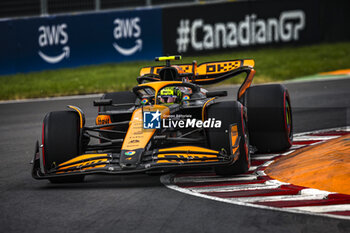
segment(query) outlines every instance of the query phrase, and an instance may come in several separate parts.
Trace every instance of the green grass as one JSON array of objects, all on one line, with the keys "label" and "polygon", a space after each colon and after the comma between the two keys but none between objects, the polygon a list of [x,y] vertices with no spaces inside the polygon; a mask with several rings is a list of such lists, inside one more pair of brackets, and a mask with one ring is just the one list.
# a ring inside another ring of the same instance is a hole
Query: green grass
[{"label": "green grass", "polygon": [[[158,64],[152,61],[140,61],[115,64],[109,64],[57,70],[0,76],[0,100],[31,98],[81,94],[92,93],[98,93],[122,90],[127,90],[136,85],[136,79],[142,66]],[[343,43],[312,45],[313,46],[274,48],[242,51],[196,57],[185,57],[182,62],[187,63],[197,60],[199,64],[203,62],[243,58],[250,58],[254,59],[256,64],[255,69],[257,72],[253,83],[260,83],[286,80],[317,73],[339,69],[350,68],[350,42]],[[242,82],[242,78],[226,80],[224,83],[238,83]]]}]

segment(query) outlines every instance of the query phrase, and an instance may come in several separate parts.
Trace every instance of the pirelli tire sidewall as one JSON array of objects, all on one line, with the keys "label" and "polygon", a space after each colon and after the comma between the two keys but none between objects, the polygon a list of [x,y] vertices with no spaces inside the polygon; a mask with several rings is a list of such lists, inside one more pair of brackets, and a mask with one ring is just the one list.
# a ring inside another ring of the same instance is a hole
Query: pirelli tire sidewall
[{"label": "pirelli tire sidewall", "polygon": [[257,148],[259,152],[278,152],[286,150],[291,147],[293,138],[293,126],[291,102],[287,88],[283,85],[279,84],[271,84],[267,85],[259,85],[248,88],[244,98],[244,103],[247,108],[247,112],[249,128],[250,143]]},{"label": "pirelli tire sidewall", "polygon": [[[78,113],[74,111],[55,111],[47,114],[44,119],[43,124],[43,133],[42,137],[43,151],[43,158],[44,168],[45,172],[49,172],[54,167],[79,155],[80,125],[80,121]],[[53,183],[74,182],[78,182],[83,181],[84,177],[83,175],[81,176],[64,177],[58,178],[54,178],[48,179]]]},{"label": "pirelli tire sidewall", "polygon": [[214,118],[222,122],[220,129],[210,128],[207,130],[207,134],[209,146],[212,149],[220,151],[223,149],[228,153],[232,152],[231,151],[230,142],[230,133],[231,131],[230,126],[237,123],[238,133],[240,138],[239,151],[239,159],[232,164],[223,166],[219,166],[215,167],[215,172],[219,175],[229,175],[240,174],[244,173],[249,170],[250,165],[249,144],[248,129],[247,131],[243,105],[237,101],[224,101],[222,102],[217,102],[208,106],[207,111],[207,118]]}]

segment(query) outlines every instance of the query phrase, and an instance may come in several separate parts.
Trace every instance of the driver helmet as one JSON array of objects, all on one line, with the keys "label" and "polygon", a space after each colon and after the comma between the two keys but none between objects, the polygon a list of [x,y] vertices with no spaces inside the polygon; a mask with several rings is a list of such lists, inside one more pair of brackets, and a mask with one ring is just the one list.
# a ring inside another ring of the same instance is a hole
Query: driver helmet
[{"label": "driver helmet", "polygon": [[170,105],[176,103],[180,103],[182,99],[182,92],[176,87],[165,87],[167,88],[163,88],[158,95],[159,102],[162,104]]}]

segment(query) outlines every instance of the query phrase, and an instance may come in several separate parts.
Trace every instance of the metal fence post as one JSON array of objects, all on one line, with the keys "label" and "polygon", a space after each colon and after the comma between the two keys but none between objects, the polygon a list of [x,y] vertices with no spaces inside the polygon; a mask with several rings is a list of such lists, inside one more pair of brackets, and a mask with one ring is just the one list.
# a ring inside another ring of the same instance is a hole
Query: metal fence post
[{"label": "metal fence post", "polygon": [[146,4],[147,6],[151,6],[152,4],[152,0],[146,0]]},{"label": "metal fence post", "polygon": [[101,8],[101,1],[99,0],[95,0],[95,11],[99,11]]},{"label": "metal fence post", "polygon": [[44,16],[48,14],[48,11],[47,0],[41,0],[41,16]]}]

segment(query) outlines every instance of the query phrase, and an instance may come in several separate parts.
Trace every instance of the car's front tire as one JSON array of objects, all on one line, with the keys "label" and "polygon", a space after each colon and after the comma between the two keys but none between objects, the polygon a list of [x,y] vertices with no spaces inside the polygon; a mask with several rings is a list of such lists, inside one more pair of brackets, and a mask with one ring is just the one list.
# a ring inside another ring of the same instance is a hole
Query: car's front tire
[{"label": "car's front tire", "polygon": [[216,174],[225,176],[230,175],[241,174],[247,172],[250,166],[249,138],[248,131],[246,125],[247,123],[245,119],[243,105],[236,101],[227,101],[215,103],[209,106],[207,110],[207,118],[214,118],[221,121],[221,128],[217,129],[213,128],[213,129],[209,128],[207,132],[208,136],[208,140],[210,148],[218,151],[225,150],[227,154],[231,152],[230,139],[231,125],[237,124],[238,134],[240,138],[239,151],[239,155],[238,160],[233,163],[229,165],[224,165],[215,167]]},{"label": "car's front tire", "polygon": [[[45,172],[49,172],[53,168],[64,162],[69,160],[79,155],[80,145],[80,119],[77,112],[71,111],[55,111],[47,114],[44,119],[43,124],[42,142],[43,146],[43,160],[44,168]],[[53,183],[80,182],[84,181],[84,175],[79,175],[77,176],[57,177],[48,179]]]}]

